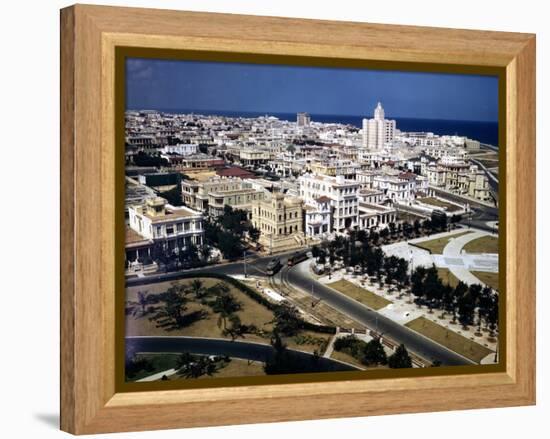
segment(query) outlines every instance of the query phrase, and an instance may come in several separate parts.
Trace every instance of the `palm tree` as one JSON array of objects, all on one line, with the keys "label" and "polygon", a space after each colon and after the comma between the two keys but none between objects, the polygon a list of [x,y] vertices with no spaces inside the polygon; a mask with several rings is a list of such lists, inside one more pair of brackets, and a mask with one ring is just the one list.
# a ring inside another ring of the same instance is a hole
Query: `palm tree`
[{"label": "palm tree", "polygon": [[177,358],[176,365],[177,370],[179,370],[186,367],[195,360],[195,357],[188,352],[184,352]]},{"label": "palm tree", "polygon": [[170,321],[177,326],[180,326],[182,322],[183,314],[187,309],[187,304],[188,300],[185,295],[185,292],[181,286],[177,285],[172,285],[163,295],[164,306],[157,312],[153,319],[157,321]]},{"label": "palm tree", "polygon": [[234,340],[238,337],[238,336],[243,334],[245,328],[244,328],[238,315],[234,314],[229,315],[230,326],[225,329],[223,331],[225,335],[229,335],[233,341]]},{"label": "palm tree", "polygon": [[138,300],[129,302],[130,305],[133,305],[133,310],[132,315],[135,316],[137,315],[139,310],[141,312],[141,316],[144,316],[146,313],[146,307],[150,302],[151,297],[147,291],[143,292],[138,290],[137,295],[137,299]]},{"label": "palm tree", "polygon": [[197,299],[199,299],[203,297],[204,296],[204,292],[203,283],[200,279],[194,279],[191,283],[190,288],[191,286],[191,290]]},{"label": "palm tree", "polygon": [[199,356],[189,363],[178,372],[179,373],[186,378],[198,378],[204,375],[212,376],[219,368],[216,360],[203,356]]},{"label": "palm tree", "polygon": [[237,311],[241,308],[241,304],[234,298],[234,296],[228,293],[225,293],[220,295],[216,298],[212,304],[212,308],[215,312],[219,313],[218,322],[218,327],[223,327],[224,331],[227,330],[227,320],[233,313]]}]

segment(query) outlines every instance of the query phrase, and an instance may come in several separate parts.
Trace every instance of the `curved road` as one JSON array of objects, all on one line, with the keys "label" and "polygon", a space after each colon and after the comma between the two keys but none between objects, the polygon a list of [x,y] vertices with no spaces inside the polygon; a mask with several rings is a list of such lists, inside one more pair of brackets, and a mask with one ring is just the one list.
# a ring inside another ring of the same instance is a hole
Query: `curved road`
[{"label": "curved road", "polygon": [[[404,344],[408,349],[423,358],[432,361],[439,360],[442,364],[447,366],[477,364],[464,357],[388,318],[352,299],[314,280],[311,276],[308,266],[310,259],[289,269],[283,269],[281,276],[287,276],[289,283],[311,294],[346,315],[369,328],[374,329],[381,333],[386,335],[396,342]],[[311,286],[313,281],[313,293]]]},{"label": "curved road", "polygon": [[[244,266],[243,262],[232,262],[230,263],[218,264],[199,268],[167,273],[162,273],[139,278],[138,277],[126,279],[126,286],[130,286],[143,285],[152,283],[177,280],[192,273],[200,274],[201,273],[216,273],[228,275],[244,275]],[[277,257],[281,258],[281,261],[284,265],[289,255],[295,253],[295,251],[290,252],[274,256],[254,257],[247,258],[247,274],[258,276],[266,276],[267,265],[272,258]]]},{"label": "curved road", "polygon": [[[340,293],[316,281],[309,273],[309,259],[293,267],[286,267],[286,259],[283,255],[279,255],[284,266],[282,270],[276,275],[280,280],[285,279],[292,287],[300,289],[323,301],[332,307],[369,328],[385,334],[395,342],[404,344],[408,350],[429,361],[439,360],[444,366],[477,364],[439,344],[359,303]],[[162,274],[126,280],[127,286],[132,286],[164,281],[176,280],[184,275],[214,272],[227,275],[244,275],[243,263],[230,263],[179,272]],[[265,276],[265,269],[272,256],[249,259],[247,266],[247,273],[256,275]]]},{"label": "curved road", "polygon": [[[443,256],[451,258],[460,258],[463,247],[468,243],[477,239],[488,236],[492,236],[490,233],[482,231],[473,231],[473,232],[451,239],[446,245],[443,250]],[[471,270],[475,270],[475,268],[468,267],[468,264],[460,265],[449,264],[447,267],[456,278],[468,285],[476,284],[487,285],[473,274]],[[479,260],[481,265],[483,260],[488,264],[492,262],[496,263],[498,268],[498,259],[493,260],[490,256],[480,254],[475,258]],[[486,270],[480,267],[480,271],[484,271]]]},{"label": "curved road", "polygon": [[[222,339],[178,336],[131,336],[126,338],[126,345],[136,352],[164,352],[176,353],[187,352],[204,355],[221,355],[253,361],[265,362],[273,357],[275,351],[271,345],[250,342],[234,341]],[[308,362],[317,362],[316,367],[319,372],[340,371],[348,371],[359,370],[351,365],[323,357],[316,357],[312,354],[287,348],[289,354],[300,359],[301,364]]]}]

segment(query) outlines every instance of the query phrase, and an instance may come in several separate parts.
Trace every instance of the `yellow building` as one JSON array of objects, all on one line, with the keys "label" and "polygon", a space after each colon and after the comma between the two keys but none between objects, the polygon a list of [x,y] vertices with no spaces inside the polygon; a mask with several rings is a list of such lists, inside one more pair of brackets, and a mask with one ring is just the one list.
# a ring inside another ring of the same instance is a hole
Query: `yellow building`
[{"label": "yellow building", "polygon": [[285,196],[284,194],[277,192],[267,199],[261,200],[254,205],[252,213],[252,223],[260,232],[259,243],[267,250],[271,253],[279,251],[288,250],[301,247],[305,245],[305,239],[303,231],[303,203],[301,199],[294,197]]}]

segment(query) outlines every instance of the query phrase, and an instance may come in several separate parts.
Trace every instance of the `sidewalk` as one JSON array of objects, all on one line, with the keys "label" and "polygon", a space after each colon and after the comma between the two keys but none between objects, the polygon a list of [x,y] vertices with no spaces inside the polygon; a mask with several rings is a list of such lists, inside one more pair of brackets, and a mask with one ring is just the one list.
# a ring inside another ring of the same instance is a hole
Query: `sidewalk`
[{"label": "sidewalk", "polygon": [[498,272],[498,255],[484,254],[475,255],[463,254],[462,250],[465,245],[470,242],[485,236],[492,236],[490,233],[482,231],[475,231],[450,240],[443,250],[443,257],[434,259],[436,265],[448,268],[454,276],[468,285],[477,284],[486,285],[482,281],[472,274],[470,270]]},{"label": "sidewalk", "polygon": [[143,378],[135,381],[138,382],[148,382],[160,380],[164,375],[169,376],[173,375],[178,371],[175,369],[169,369],[164,371],[163,371]]},{"label": "sidewalk", "polygon": [[331,281],[326,277],[320,281],[324,283],[333,282],[337,280],[343,279],[393,302],[385,307],[378,310],[377,312],[402,325],[421,317],[428,319],[493,351],[495,351],[497,342],[488,341],[488,333],[483,331],[481,336],[477,335],[477,326],[473,325],[465,329],[458,323],[452,324],[452,315],[447,313],[445,317],[442,317],[443,313],[441,310],[434,310],[431,314],[426,307],[419,308],[416,304],[411,302],[412,297],[406,293],[401,295],[397,292],[389,293],[386,287],[381,288],[375,283],[371,282],[369,278],[365,276],[354,276],[343,272],[343,270],[339,270],[332,275]]}]

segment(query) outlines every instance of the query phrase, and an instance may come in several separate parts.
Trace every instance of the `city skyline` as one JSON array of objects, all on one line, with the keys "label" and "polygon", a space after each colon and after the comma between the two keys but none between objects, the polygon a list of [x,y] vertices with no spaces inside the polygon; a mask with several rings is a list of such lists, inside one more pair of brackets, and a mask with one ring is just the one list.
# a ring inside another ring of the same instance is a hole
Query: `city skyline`
[{"label": "city skyline", "polygon": [[402,118],[489,122],[498,122],[498,78],[492,76],[350,69],[187,61],[172,61],[131,58],[126,61],[126,109],[147,109],[165,111],[187,110],[191,112],[257,113],[278,114],[306,111],[314,115],[339,116],[369,116],[376,102],[383,101],[389,117]]}]

